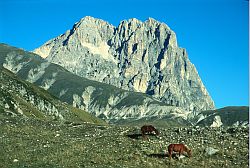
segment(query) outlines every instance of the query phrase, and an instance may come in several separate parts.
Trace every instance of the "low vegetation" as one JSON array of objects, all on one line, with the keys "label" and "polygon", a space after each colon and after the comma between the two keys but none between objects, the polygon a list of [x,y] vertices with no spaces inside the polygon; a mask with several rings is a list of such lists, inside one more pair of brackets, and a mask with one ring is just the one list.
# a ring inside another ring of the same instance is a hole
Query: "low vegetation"
[{"label": "low vegetation", "polygon": [[[249,141],[248,128],[244,127],[211,128],[207,127],[188,127],[184,128],[172,127],[157,127],[160,132],[160,137],[150,136],[148,141],[142,139],[139,126],[113,126],[90,124],[86,123],[79,124],[70,122],[48,121],[44,121],[33,119],[6,116],[5,113],[0,113],[0,167],[4,168],[25,167],[52,167],[56,168],[67,167],[119,167],[141,167],[145,168],[166,167],[212,167],[216,168],[221,167],[248,167],[249,162],[248,159],[249,155],[248,150]],[[171,143],[183,143],[192,149],[192,158],[182,157],[178,160],[176,155],[170,162],[168,157],[167,146]],[[215,154],[209,155],[204,151],[209,147],[218,150]]]}]

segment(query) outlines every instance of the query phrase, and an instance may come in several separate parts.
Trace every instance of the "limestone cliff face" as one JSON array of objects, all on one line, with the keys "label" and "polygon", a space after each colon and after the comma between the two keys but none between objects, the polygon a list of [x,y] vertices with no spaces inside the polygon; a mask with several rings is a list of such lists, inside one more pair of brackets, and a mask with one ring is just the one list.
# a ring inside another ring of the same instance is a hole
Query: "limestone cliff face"
[{"label": "limestone cliff face", "polygon": [[116,86],[126,90],[146,93],[153,96],[159,100],[170,105],[181,107],[189,111],[198,111],[210,109],[214,109],[214,103],[209,95],[200,78],[195,67],[188,58],[186,50],[178,47],[175,33],[165,24],[150,18],[146,21],[142,22],[136,19],[132,19],[123,21],[116,27],[102,20],[89,17],[85,17],[75,24],[72,29],[61,35],[48,41],[42,46],[33,51],[51,62],[58,64],[62,66],[71,72],[83,77]]}]

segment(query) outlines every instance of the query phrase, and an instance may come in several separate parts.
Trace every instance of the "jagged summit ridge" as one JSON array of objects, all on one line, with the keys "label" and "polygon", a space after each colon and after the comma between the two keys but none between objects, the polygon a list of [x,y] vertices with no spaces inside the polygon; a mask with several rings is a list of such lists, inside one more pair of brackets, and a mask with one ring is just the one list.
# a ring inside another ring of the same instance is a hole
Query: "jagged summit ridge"
[{"label": "jagged summit ridge", "polygon": [[[168,29],[175,37],[175,33],[172,31],[170,29],[165,23],[162,23],[152,18],[148,18],[145,22],[143,22],[135,18],[130,19],[121,21],[119,25],[116,27],[101,19],[97,19],[90,16],[86,16],[79,21],[74,24],[71,30],[67,30],[66,32],[58,37],[51,40],[50,40],[43,45],[43,49],[39,48],[35,49],[34,52],[38,54],[44,58],[48,57],[51,49],[51,43],[53,42],[57,42],[59,39],[64,38],[69,39],[69,38],[72,34],[76,33],[79,35],[78,38],[84,38],[88,37],[86,41],[91,42],[97,44],[100,42],[97,38],[93,37],[90,39],[89,35],[95,33],[100,34],[104,39],[104,40],[107,40],[107,38],[105,39],[104,34],[105,33],[110,35],[110,33],[113,34],[117,32],[123,33],[122,29],[128,29],[132,30],[129,32],[132,32],[141,27],[148,27],[152,26],[155,27],[161,25],[161,27]],[[97,29],[101,28],[99,27],[104,28],[99,31],[97,32],[92,29]],[[89,32],[86,34],[82,34],[79,32]],[[67,40],[62,43],[66,44]],[[108,30],[107,31],[103,30],[104,29]],[[174,40],[175,40],[176,43],[176,37]]]},{"label": "jagged summit ridge", "polygon": [[82,19],[74,25],[72,29],[61,35],[48,41],[42,46],[33,51],[45,58],[49,61],[60,65],[77,75],[116,86],[127,90],[145,93],[153,96],[159,100],[173,106],[181,107],[189,111],[194,111],[205,110],[214,108],[214,103],[209,95],[198,74],[195,67],[188,58],[186,50],[178,47],[176,35],[165,23],[161,23],[151,18],[143,22],[135,18],[121,21],[119,25],[116,27],[102,20],[87,16]]}]

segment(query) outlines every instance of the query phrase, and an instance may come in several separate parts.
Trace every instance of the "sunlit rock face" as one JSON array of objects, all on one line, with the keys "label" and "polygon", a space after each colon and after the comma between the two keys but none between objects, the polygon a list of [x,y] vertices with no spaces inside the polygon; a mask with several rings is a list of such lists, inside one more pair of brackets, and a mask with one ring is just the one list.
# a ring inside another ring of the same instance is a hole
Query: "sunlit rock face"
[{"label": "sunlit rock face", "polygon": [[102,20],[89,17],[85,17],[75,24],[72,29],[57,37],[48,41],[42,46],[33,51],[50,62],[58,64],[70,71],[80,76],[93,80],[113,85],[126,90],[140,92],[150,95],[163,102],[174,106],[181,107],[188,111],[197,111],[210,109],[214,109],[214,103],[202,82],[195,67],[189,60],[185,49],[178,47],[176,35],[167,25],[150,18],[144,22],[134,19],[124,20],[116,27]]},{"label": "sunlit rock face", "polygon": [[[154,118],[158,119],[166,118],[172,120],[185,121],[192,112],[183,109],[182,107],[170,106],[144,93],[128,91],[114,86],[81,77],[70,72],[57,64],[51,63],[36,54],[3,44],[0,44],[1,59],[0,60],[0,69],[3,67],[16,74],[20,79],[28,81],[30,85],[26,87],[32,88],[36,85],[41,87],[62,101],[72,105],[74,107],[87,111],[96,116],[111,122],[119,122],[119,120],[130,119],[135,120],[148,118]],[[59,100],[55,102],[56,106],[45,101],[42,100],[36,101],[40,98],[34,94],[28,95],[26,90],[21,88],[17,88],[11,80],[2,80],[5,78],[1,78],[1,82],[6,81],[11,83],[5,84],[0,84],[1,88],[8,86],[16,88],[16,92],[27,99],[34,107],[38,107],[41,111],[58,118],[57,116],[65,111],[57,108],[62,106]],[[7,104],[5,98],[10,96],[3,96],[0,102],[0,111],[4,106],[4,109],[11,109],[18,113],[23,114],[27,112],[27,110],[19,107],[18,103],[13,104],[10,100]],[[13,90],[9,88],[5,88],[5,90]],[[1,91],[3,94],[5,91]]]}]

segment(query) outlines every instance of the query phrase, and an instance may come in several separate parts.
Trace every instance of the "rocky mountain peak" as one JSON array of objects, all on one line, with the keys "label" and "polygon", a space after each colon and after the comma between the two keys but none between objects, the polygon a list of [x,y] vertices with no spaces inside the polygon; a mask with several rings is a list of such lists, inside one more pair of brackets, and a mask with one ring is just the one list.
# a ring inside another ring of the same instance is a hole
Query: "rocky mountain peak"
[{"label": "rocky mountain peak", "polygon": [[150,95],[163,102],[173,106],[181,107],[189,111],[205,110],[214,108],[214,104],[201,80],[195,67],[188,58],[187,52],[184,48],[179,48],[177,43],[176,34],[165,24],[150,18],[144,22],[134,18],[132,19],[121,21],[119,25],[115,27],[107,22],[87,16],[75,24],[71,30],[60,36],[49,41],[34,51],[49,61],[60,65],[72,72],[80,76],[93,80],[113,85],[126,90],[141,92]]},{"label": "rocky mountain peak", "polygon": [[146,25],[151,26],[155,26],[153,27],[158,26],[162,24],[165,25],[167,24],[163,23],[162,23],[158,21],[153,18],[149,17],[145,22]]},{"label": "rocky mountain peak", "polygon": [[74,27],[78,28],[78,27],[82,26],[83,27],[87,26],[85,27],[90,27],[94,25],[97,26],[107,26],[107,25],[111,27],[115,27],[113,26],[107,22],[101,19],[99,19],[89,16],[87,16],[81,19],[79,20],[81,21],[76,22]]}]

